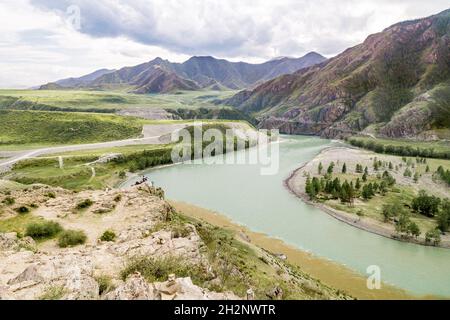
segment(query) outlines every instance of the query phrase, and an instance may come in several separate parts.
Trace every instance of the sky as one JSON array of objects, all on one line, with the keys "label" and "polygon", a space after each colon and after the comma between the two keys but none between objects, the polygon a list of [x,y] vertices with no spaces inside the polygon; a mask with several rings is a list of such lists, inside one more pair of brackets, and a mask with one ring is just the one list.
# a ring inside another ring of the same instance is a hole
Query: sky
[{"label": "sky", "polygon": [[102,68],[116,69],[145,62],[160,57],[175,62],[182,62],[195,55],[206,55],[230,60],[258,63],[280,56],[299,57],[312,51],[331,57],[365,40],[368,35],[379,32],[397,22],[429,16],[450,8],[449,0],[280,0],[276,1],[258,0],[90,0],[1,0],[0,7],[0,88],[26,88],[69,77],[83,75]]}]

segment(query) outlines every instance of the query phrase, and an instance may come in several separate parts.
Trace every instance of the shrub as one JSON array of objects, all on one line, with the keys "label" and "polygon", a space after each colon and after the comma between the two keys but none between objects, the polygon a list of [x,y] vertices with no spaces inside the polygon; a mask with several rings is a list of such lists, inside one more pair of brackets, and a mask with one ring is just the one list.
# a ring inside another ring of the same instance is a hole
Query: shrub
[{"label": "shrub", "polygon": [[441,240],[441,238],[439,230],[435,229],[432,229],[427,232],[425,236],[425,241],[428,243],[432,243],[436,246],[440,244]]},{"label": "shrub", "polygon": [[89,199],[86,199],[82,201],[77,204],[76,209],[80,210],[88,208],[93,205],[94,202],[93,201]]},{"label": "shrub", "polygon": [[63,248],[75,246],[80,245],[85,243],[87,239],[87,237],[83,231],[69,230],[61,233],[59,237],[58,244],[61,248]]},{"label": "shrub", "polygon": [[438,213],[439,207],[441,201],[440,198],[433,196],[428,196],[426,192],[422,189],[419,193],[418,197],[414,198],[412,202],[412,206],[413,210],[425,216],[429,217],[433,217]]},{"label": "shrub", "polygon": [[15,211],[19,213],[20,214],[26,214],[30,212],[30,209],[29,208],[25,206],[21,206],[21,207],[15,209]]},{"label": "shrub", "polygon": [[175,238],[184,238],[188,237],[191,233],[192,231],[188,226],[182,225],[176,225],[172,227],[172,237]]},{"label": "shrub", "polygon": [[106,242],[111,242],[115,241],[116,237],[116,236],[115,232],[111,230],[108,230],[104,232],[100,238],[101,241]]},{"label": "shrub", "polygon": [[206,273],[198,266],[187,264],[181,257],[169,257],[158,259],[154,259],[150,257],[137,257],[132,259],[121,273],[122,280],[124,280],[130,275],[139,272],[148,282],[162,281],[166,281],[170,274],[176,274],[177,277],[186,277],[190,276],[194,282],[201,283],[207,280],[206,278]]},{"label": "shrub", "polygon": [[44,221],[42,222],[32,223],[27,226],[25,235],[30,237],[36,240],[41,239],[47,239],[52,238],[62,231],[63,230],[61,226],[57,223],[52,221]]},{"label": "shrub", "polygon": [[45,195],[49,198],[53,198],[52,199],[56,198],[56,194],[53,192],[49,192]]},{"label": "shrub", "polygon": [[45,291],[39,298],[39,300],[61,300],[66,292],[65,288],[62,286],[50,286],[52,287],[48,287]]},{"label": "shrub", "polygon": [[6,197],[2,202],[2,203],[7,205],[11,205],[15,204],[15,199],[11,197]]},{"label": "shrub", "polygon": [[105,275],[101,275],[96,277],[95,278],[99,286],[99,295],[105,294],[113,290],[114,288],[114,286],[112,282],[112,278],[109,276]]},{"label": "shrub", "polygon": [[119,194],[115,196],[114,201],[116,202],[120,202],[122,198],[122,195]]}]

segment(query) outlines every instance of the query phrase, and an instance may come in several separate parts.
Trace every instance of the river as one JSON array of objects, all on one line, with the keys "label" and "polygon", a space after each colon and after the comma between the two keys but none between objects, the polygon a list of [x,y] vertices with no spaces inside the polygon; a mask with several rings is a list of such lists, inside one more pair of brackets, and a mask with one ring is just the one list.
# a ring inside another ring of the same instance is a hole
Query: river
[{"label": "river", "polygon": [[[365,276],[369,266],[380,266],[382,281],[405,290],[409,293],[417,296],[430,295],[450,297],[450,250],[423,246],[400,242],[372,234],[350,226],[335,219],[318,209],[304,203],[285,188],[283,182],[293,170],[310,160],[322,150],[338,143],[314,137],[294,136],[282,136],[280,147],[280,171],[275,175],[267,176],[261,175],[259,165],[242,164],[228,165],[186,164],[170,166],[146,171],[145,175],[158,186],[164,189],[168,198],[189,203],[222,213],[234,221],[255,231],[264,233],[282,240],[291,245],[320,257],[337,262]],[[137,180],[129,180],[126,185],[130,185]],[[253,150],[239,152],[257,152]],[[224,157],[234,156],[229,154]]]}]

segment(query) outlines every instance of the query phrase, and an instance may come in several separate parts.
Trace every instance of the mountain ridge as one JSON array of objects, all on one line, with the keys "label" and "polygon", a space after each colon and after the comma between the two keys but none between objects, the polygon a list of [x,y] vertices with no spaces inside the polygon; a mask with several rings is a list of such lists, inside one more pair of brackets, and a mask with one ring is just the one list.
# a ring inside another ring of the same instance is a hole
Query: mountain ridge
[{"label": "mountain ridge", "polygon": [[362,43],[346,50],[337,56],[323,62],[288,75],[283,75],[260,85],[253,90],[245,90],[222,102],[234,106],[245,112],[257,114],[261,121],[261,126],[268,128],[278,128],[284,133],[321,135],[325,137],[341,137],[366,130],[374,130],[382,135],[390,137],[411,137],[434,128],[436,122],[433,115],[433,105],[436,95],[441,95],[450,90],[448,82],[450,78],[450,9],[431,17],[398,23],[378,33],[371,35]]},{"label": "mountain ridge", "polygon": [[[260,82],[272,79],[282,74],[294,72],[298,70],[326,60],[326,58],[315,52],[311,52],[300,58],[286,58],[258,64],[253,64],[242,62],[231,62],[224,59],[218,59],[211,56],[194,56],[182,63],[175,63],[159,58],[134,66],[113,70],[102,69],[88,75],[78,78],[72,78],[61,80],[43,86],[40,88],[49,88],[68,87],[101,89],[108,86],[129,86],[134,87],[133,92],[146,93],[144,87],[160,87],[164,90],[151,93],[165,93],[169,90],[197,90],[201,88],[206,88],[236,90],[253,86]],[[160,84],[155,86],[156,79],[161,79],[161,69],[165,72],[165,81],[169,76],[174,80],[170,86]],[[152,79],[152,84],[145,83],[143,79]],[[179,89],[176,84],[181,84]],[[152,74],[158,71],[158,75]]]}]

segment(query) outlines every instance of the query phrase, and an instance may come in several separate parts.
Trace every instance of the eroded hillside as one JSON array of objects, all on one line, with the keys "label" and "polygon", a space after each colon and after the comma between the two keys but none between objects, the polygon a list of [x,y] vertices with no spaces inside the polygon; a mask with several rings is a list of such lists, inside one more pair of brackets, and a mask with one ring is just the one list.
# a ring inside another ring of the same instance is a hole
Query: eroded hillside
[{"label": "eroded hillside", "polygon": [[326,137],[341,137],[365,130],[389,137],[414,137],[422,133],[430,137],[435,129],[448,129],[448,123],[441,120],[448,117],[450,108],[446,99],[450,91],[450,11],[448,10],[437,15],[418,20],[403,22],[392,26],[380,33],[369,36],[364,43],[360,44],[321,64],[269,81],[250,91],[243,91],[224,102],[235,106],[244,111],[258,115],[262,121],[260,126],[268,128],[279,128],[283,133],[306,134],[319,134]]},{"label": "eroded hillside", "polygon": [[233,233],[196,220],[190,219],[175,211],[164,199],[163,190],[144,185],[124,190],[84,191],[79,193],[40,185],[25,187],[7,183],[0,194],[0,299],[236,299],[245,298],[249,295],[261,299],[341,299],[349,297],[339,291],[329,288],[277,257],[238,238]]}]

